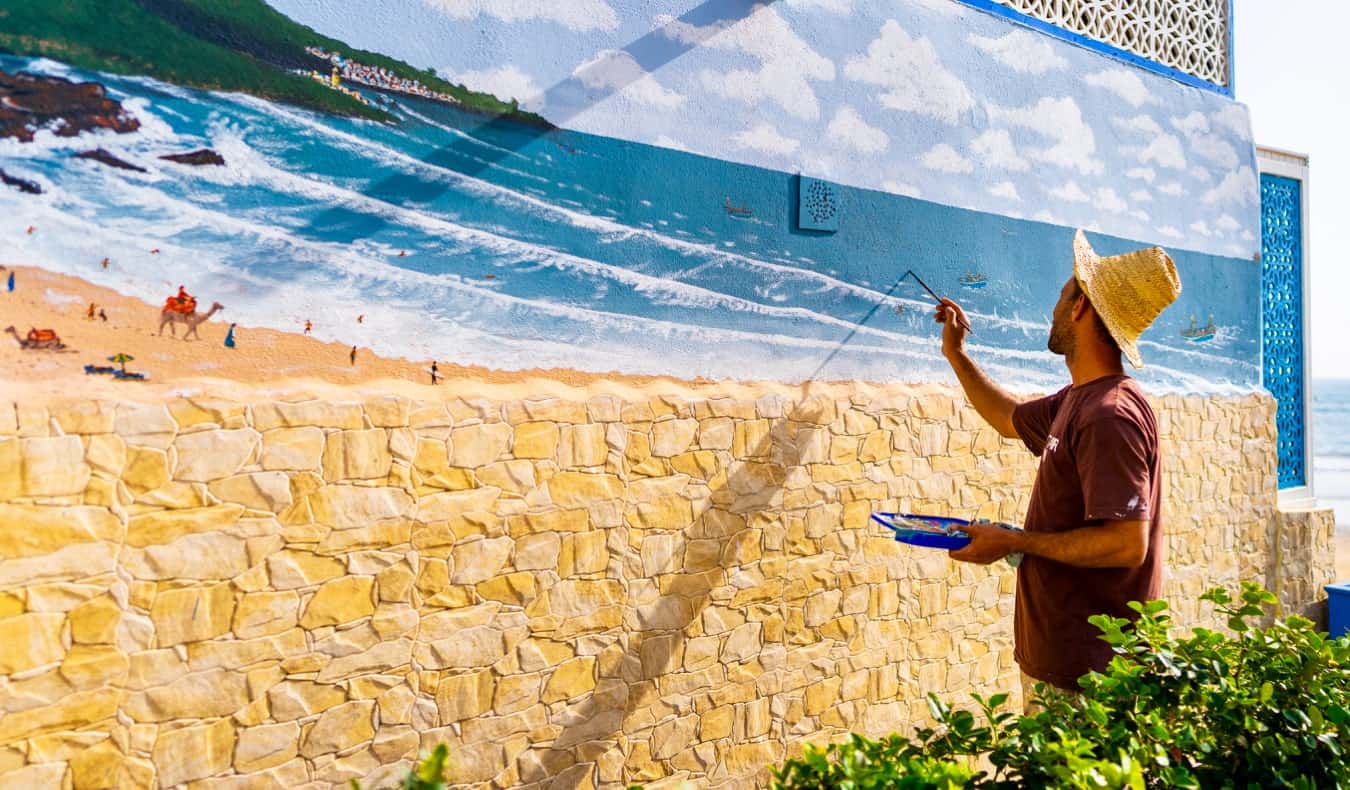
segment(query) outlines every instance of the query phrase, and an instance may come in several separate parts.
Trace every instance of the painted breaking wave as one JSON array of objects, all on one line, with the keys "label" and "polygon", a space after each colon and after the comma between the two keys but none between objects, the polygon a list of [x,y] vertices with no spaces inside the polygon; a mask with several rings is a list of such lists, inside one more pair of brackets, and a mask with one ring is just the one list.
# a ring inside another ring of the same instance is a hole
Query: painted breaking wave
[{"label": "painted breaking wave", "polygon": [[[370,346],[381,354],[453,361],[502,369],[547,367],[715,378],[923,380],[948,379],[925,295],[892,287],[896,273],[878,254],[851,261],[848,249],[788,234],[786,208],[771,206],[744,223],[722,211],[719,176],[734,167],[730,183],[744,193],[766,194],[787,177],[670,151],[582,135],[498,129],[443,107],[403,100],[394,107],[406,120],[398,125],[323,117],[246,96],[188,91],[143,79],[71,72],[71,76],[100,79],[143,121],[140,132],[72,140],[41,133],[32,145],[0,140],[0,152],[44,186],[44,196],[0,196],[13,225],[39,228],[16,245],[22,260],[72,273],[157,303],[180,282],[204,298],[224,302],[233,321],[290,329],[311,318],[319,337]],[[1049,304],[1024,283],[1009,283],[995,296],[963,294],[978,330],[971,347],[1010,387],[1043,390],[1063,381],[1062,361],[1043,349]],[[1149,383],[1172,390],[1243,389],[1254,379],[1254,364],[1199,347],[1152,340]],[[656,170],[691,173],[689,183],[637,181],[612,164],[633,157],[680,157],[678,163],[650,162]],[[226,157],[227,167],[188,168],[158,160],[158,154],[209,145]],[[147,169],[146,173],[113,170],[68,154],[96,144]],[[1225,331],[1224,351],[1243,345],[1240,333]],[[893,197],[860,192],[883,212]],[[117,262],[110,273],[97,267],[104,256]],[[634,184],[647,184],[652,194],[632,195]],[[5,57],[6,69],[34,64]]]}]

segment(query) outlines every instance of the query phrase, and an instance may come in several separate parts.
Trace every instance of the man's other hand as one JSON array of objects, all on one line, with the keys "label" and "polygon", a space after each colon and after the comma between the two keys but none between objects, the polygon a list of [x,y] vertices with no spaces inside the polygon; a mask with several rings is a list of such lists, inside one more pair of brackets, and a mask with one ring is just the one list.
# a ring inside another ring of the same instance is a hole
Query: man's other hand
[{"label": "man's other hand", "polygon": [[990,564],[1022,550],[1020,543],[1023,533],[986,523],[975,522],[960,529],[972,539],[968,545],[960,549],[950,551],[949,555],[955,560],[978,564]]}]

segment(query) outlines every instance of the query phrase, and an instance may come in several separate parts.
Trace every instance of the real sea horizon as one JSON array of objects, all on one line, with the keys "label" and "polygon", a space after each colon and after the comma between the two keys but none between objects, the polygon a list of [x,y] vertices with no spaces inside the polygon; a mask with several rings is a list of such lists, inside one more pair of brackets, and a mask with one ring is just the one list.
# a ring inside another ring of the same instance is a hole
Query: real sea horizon
[{"label": "real sea horizon", "polygon": [[1312,382],[1311,415],[1314,445],[1313,474],[1313,487],[1319,506],[1334,508],[1338,530],[1350,533],[1350,379],[1314,378]]}]

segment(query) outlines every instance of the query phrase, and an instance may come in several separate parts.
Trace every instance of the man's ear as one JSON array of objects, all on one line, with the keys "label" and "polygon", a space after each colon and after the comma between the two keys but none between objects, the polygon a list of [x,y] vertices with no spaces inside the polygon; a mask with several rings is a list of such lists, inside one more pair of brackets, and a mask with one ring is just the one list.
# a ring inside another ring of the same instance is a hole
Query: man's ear
[{"label": "man's ear", "polygon": [[1071,315],[1075,321],[1080,319],[1087,315],[1088,311],[1092,309],[1091,303],[1085,294],[1079,294],[1075,301]]}]

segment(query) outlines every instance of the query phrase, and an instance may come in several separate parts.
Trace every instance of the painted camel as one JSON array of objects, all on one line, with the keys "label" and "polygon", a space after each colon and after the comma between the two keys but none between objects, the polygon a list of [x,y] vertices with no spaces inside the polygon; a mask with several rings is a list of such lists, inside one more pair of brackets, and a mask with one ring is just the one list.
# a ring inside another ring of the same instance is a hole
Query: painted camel
[{"label": "painted camel", "polygon": [[176,337],[175,325],[181,323],[187,327],[184,337],[185,341],[191,336],[196,336],[199,340],[198,326],[209,319],[214,314],[225,307],[216,301],[207,312],[203,314],[195,310],[186,313],[168,309],[162,310],[158,334],[162,336],[164,327],[168,325],[172,336]]},{"label": "painted camel", "polygon": [[20,337],[15,327],[12,325],[7,327],[4,331],[14,336],[22,349],[29,350],[41,350],[45,349],[56,350],[62,350],[66,348],[65,344],[61,341],[54,330],[30,328],[26,337]]}]

